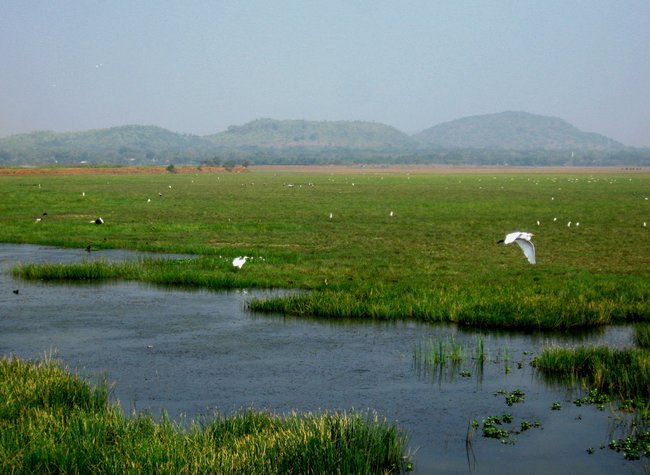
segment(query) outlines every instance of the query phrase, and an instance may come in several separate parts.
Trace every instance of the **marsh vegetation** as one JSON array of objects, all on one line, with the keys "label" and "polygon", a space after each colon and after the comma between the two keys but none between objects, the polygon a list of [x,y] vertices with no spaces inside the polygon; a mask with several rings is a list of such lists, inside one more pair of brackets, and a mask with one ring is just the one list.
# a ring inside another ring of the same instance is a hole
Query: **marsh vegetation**
[{"label": "marsh vegetation", "polygon": [[34,363],[14,358],[3,358],[0,362],[0,410],[3,435],[0,442],[0,464],[15,473],[223,473],[260,474],[291,473],[397,473],[407,467],[408,461],[404,459],[405,437],[397,428],[375,414],[351,413],[294,414],[278,416],[262,411],[248,410],[226,417],[219,416],[193,421],[188,426],[164,416],[159,420],[146,413],[135,414],[125,419],[121,409],[109,401],[109,388],[106,383],[94,387],[53,360]]}]

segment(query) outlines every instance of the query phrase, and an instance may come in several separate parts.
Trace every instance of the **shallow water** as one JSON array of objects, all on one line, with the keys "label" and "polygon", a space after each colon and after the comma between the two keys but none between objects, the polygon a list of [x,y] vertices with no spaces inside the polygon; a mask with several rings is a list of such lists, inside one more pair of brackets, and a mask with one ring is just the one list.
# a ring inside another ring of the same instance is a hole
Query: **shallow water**
[{"label": "shallow water", "polygon": [[[287,318],[276,315],[255,315],[245,310],[246,300],[273,292],[222,292],[178,290],[128,282],[77,285],[34,283],[14,279],[7,271],[18,262],[70,262],[88,259],[134,259],[143,253],[112,251],[87,252],[26,245],[0,245],[0,354],[36,358],[52,352],[74,370],[95,379],[104,374],[115,383],[114,395],[126,412],[148,410],[157,415],[166,410],[172,417],[209,415],[216,410],[226,414],[243,407],[265,408],[277,413],[329,410],[372,409],[394,421],[408,433],[417,473],[587,473],[598,474],[642,471],[642,462],[626,462],[621,455],[605,448],[611,438],[625,435],[617,414],[590,406],[578,407],[569,402],[581,394],[564,386],[544,383],[528,363],[546,345],[604,344],[622,346],[632,345],[631,328],[617,327],[581,335],[526,334],[467,331],[448,325],[425,325],[411,322],[383,323],[336,322]],[[517,426],[521,421],[542,422],[542,426],[519,434],[511,445],[474,434],[468,451],[466,441],[469,421],[510,412]],[[467,357],[461,365],[430,372],[414,362],[414,346],[430,340],[448,342],[451,337],[464,348]],[[478,335],[482,335],[489,360],[480,371],[472,357]],[[500,391],[524,390],[525,402],[508,407]],[[551,411],[552,402],[562,402],[562,411]],[[472,376],[461,377],[461,371],[468,371]]]}]

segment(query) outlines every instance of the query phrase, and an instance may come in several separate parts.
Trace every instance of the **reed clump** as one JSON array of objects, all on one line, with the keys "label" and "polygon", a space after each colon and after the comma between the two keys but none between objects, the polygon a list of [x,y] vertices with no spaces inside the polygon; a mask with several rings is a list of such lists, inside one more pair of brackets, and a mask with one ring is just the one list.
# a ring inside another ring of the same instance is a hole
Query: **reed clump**
[{"label": "reed clump", "polygon": [[533,360],[534,366],[543,374],[551,378],[556,378],[569,381],[579,381],[588,386],[624,400],[636,399],[647,402],[650,398],[650,352],[644,349],[635,348],[625,349],[614,349],[601,347],[554,348],[546,348],[542,353]]},{"label": "reed clump", "polygon": [[410,464],[405,457],[406,440],[402,432],[374,413],[339,413],[274,415],[268,412],[245,410],[227,417],[217,415],[185,425],[174,422],[165,415],[158,421],[148,414],[136,414],[126,418],[118,405],[109,402],[109,389],[105,382],[92,386],[53,361],[30,362],[7,356],[0,361],[0,464],[7,473],[225,473],[258,474],[299,473],[398,473]]}]

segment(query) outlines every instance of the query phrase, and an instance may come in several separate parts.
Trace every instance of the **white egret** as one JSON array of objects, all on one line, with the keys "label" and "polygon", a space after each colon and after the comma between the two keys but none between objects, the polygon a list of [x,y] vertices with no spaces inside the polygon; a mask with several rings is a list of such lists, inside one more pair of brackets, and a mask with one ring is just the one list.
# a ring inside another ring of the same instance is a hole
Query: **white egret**
[{"label": "white egret", "polygon": [[239,269],[241,269],[244,264],[248,258],[247,256],[239,256],[234,259],[233,258],[232,265],[235,267]]},{"label": "white egret", "polygon": [[505,239],[497,241],[499,243],[510,244],[514,242],[517,243],[524,253],[526,257],[531,264],[536,264],[535,252],[535,248],[531,240],[533,234],[526,232],[515,231],[506,235]]}]

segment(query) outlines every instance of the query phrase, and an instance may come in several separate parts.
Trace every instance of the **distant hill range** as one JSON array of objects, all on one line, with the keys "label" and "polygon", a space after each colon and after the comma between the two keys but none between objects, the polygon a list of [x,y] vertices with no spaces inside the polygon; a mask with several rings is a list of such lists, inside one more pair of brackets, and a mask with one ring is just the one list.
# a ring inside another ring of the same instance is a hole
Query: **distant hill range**
[{"label": "distant hill range", "polygon": [[437,163],[455,165],[526,165],[530,166],[571,165],[581,166],[604,165],[650,166],[650,150],[629,147],[599,134],[582,131],[561,119],[522,112],[505,112],[468,117],[440,124],[411,136],[385,124],[359,121],[315,121],[259,119],[240,126],[230,126],[227,131],[205,136],[179,134],[158,127],[133,125],[71,133],[36,132],[11,136],[0,140],[0,166],[72,164],[154,165],[177,164],[333,164],[357,163],[414,164]]}]

